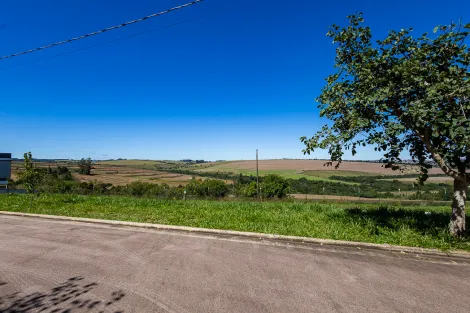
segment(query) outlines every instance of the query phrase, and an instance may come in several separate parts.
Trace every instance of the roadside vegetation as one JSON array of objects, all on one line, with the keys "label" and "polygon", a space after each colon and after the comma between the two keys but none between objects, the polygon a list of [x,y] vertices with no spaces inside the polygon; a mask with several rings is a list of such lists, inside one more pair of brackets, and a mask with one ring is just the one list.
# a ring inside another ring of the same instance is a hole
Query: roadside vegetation
[{"label": "roadside vegetation", "polygon": [[[113,161],[117,169],[105,171],[106,177],[115,175],[120,177],[136,175],[131,183],[111,184],[98,179],[102,176],[94,173],[101,162],[92,163],[90,159],[82,159],[77,166],[72,163],[34,163],[34,176],[43,173],[38,182],[34,182],[36,191],[50,193],[69,193],[86,195],[90,194],[99,195],[127,195],[132,196],[182,199],[184,196],[190,198],[211,198],[232,197],[252,199],[258,196],[263,199],[278,198],[284,198],[291,194],[300,194],[330,196],[337,196],[379,199],[391,199],[437,201],[449,201],[452,193],[452,186],[445,182],[429,183],[421,186],[402,180],[416,178],[418,174],[382,175],[370,173],[364,175],[351,171],[346,171],[344,176],[341,171],[323,171],[308,174],[324,176],[320,179],[308,179],[304,177],[295,179],[276,174],[260,175],[260,189],[257,193],[255,176],[232,172],[210,171],[199,171],[199,165],[210,166],[207,162],[201,160],[197,162],[155,161],[145,161],[131,160]],[[20,179],[11,182],[11,187],[24,188],[28,189],[28,181],[23,178],[26,169],[31,167],[32,162],[30,157],[28,162],[21,167],[17,166],[15,172]],[[177,182],[173,176],[187,177],[185,182]],[[429,174],[430,177],[439,178],[446,174]],[[157,173],[159,178],[154,178],[153,173]],[[276,181],[278,185],[274,186],[271,181]],[[137,168],[143,167],[141,174]],[[151,171],[148,166],[153,167]]]},{"label": "roadside vegetation", "polygon": [[29,203],[29,195],[11,195],[0,195],[0,210],[44,214],[152,223],[267,233],[366,242],[444,249],[460,249],[470,251],[469,238],[457,239],[450,235],[448,224],[448,206],[423,207],[412,206],[402,207],[385,205],[308,202],[266,202],[191,200],[187,201],[115,196],[93,196],[45,194],[36,197],[31,207]]},{"label": "roadside vegetation", "polygon": [[[72,170],[63,165],[44,167],[32,162],[32,153],[26,153],[24,161],[24,169],[20,171],[16,183],[18,188],[27,187],[28,192],[36,195],[0,195],[0,210],[132,221],[270,233],[301,236],[425,247],[429,248],[470,250],[468,237],[456,238],[451,236],[448,226],[448,214],[445,207],[424,204],[401,206],[401,201],[396,204],[370,204],[327,202],[322,201],[312,202],[290,198],[289,193],[357,195],[373,197],[387,195],[387,191],[401,187],[403,191],[414,189],[413,185],[394,180],[397,176],[387,176],[392,180],[383,180],[384,175],[368,176],[333,176],[336,182],[302,179],[287,179],[281,176],[272,174],[260,177],[259,199],[257,190],[256,177],[240,174],[217,172],[203,172],[203,179],[194,177],[185,185],[174,186],[138,181],[123,185],[115,185],[94,181],[81,182],[75,179]],[[419,200],[426,198],[441,200],[444,194],[433,192],[434,184],[426,184]],[[166,171],[194,174],[193,168],[176,163],[168,167]],[[415,196],[416,192],[410,192],[409,197]],[[342,184],[342,180],[353,184]],[[389,192],[391,197],[397,196]]]}]

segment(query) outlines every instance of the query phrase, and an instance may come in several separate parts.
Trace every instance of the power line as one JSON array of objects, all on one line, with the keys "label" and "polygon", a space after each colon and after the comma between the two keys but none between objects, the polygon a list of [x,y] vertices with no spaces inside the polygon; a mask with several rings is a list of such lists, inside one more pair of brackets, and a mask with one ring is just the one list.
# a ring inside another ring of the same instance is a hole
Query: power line
[{"label": "power line", "polygon": [[[161,29],[167,28],[175,26],[200,19],[207,15],[201,16],[202,15],[192,18],[166,25],[162,27],[158,27],[154,28],[141,32],[121,37],[111,40],[80,48],[54,55],[33,60],[21,63],[14,64],[9,66],[1,67],[0,71],[4,71],[4,70],[21,66],[38,62],[45,60],[52,59],[77,52],[87,50],[92,48],[109,44],[123,40],[151,33]],[[222,13],[233,9],[229,7],[221,11]]]},{"label": "power line", "polygon": [[133,34],[108,41],[96,44],[81,48],[79,48],[69,51],[51,56],[25,62],[17,64],[0,68],[0,72],[7,69],[21,66],[42,61],[42,60],[51,59],[81,51],[87,50],[98,46],[102,46],[108,44],[135,37],[154,32],[162,28],[167,28],[178,25],[182,24],[202,18],[204,16],[198,16],[198,17],[181,21],[163,26],[164,27],[153,28],[149,30]]},{"label": "power line", "polygon": [[0,57],[0,60],[6,59],[18,56],[23,55],[37,51],[42,50],[82,39],[103,33],[109,31],[127,26],[133,24],[155,17],[180,9],[196,4],[204,0],[194,0],[194,1],[178,6],[156,13],[137,19],[126,22],[119,25],[112,26],[107,28],[76,37],[66,40],[57,42],[47,45],[32,49]]}]

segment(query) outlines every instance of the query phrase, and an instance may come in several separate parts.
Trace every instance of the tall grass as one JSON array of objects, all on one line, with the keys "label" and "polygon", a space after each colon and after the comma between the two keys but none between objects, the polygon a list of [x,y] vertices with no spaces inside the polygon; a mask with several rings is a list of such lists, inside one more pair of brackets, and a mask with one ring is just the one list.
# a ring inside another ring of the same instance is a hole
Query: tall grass
[{"label": "tall grass", "polygon": [[233,201],[227,202],[204,200],[161,200],[157,199],[111,196],[44,195],[34,199],[30,208],[29,195],[0,195],[0,210],[81,217],[176,225],[288,235],[401,245],[445,249],[462,249],[470,251],[469,237],[463,240],[454,240],[448,232],[449,206],[418,207],[414,206],[400,207],[388,205],[372,204],[280,202],[243,202]]}]

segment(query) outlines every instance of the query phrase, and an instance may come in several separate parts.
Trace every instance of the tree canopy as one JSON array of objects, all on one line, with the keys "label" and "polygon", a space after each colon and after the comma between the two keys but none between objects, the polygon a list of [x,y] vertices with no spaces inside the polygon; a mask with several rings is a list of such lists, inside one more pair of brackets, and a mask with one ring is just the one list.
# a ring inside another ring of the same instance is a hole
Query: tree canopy
[{"label": "tree canopy", "polygon": [[26,152],[28,153],[24,153],[24,169],[18,173],[19,179],[18,183],[24,186],[28,193],[35,193],[38,187],[43,180],[45,175],[45,171],[38,167],[33,163],[33,158],[31,152]]},{"label": "tree canopy", "polygon": [[80,174],[89,175],[91,175],[91,171],[93,167],[93,162],[90,157],[86,159],[82,158],[78,163],[79,171]]},{"label": "tree canopy", "polygon": [[451,177],[458,177],[460,168],[470,168],[470,87],[468,67],[470,63],[470,51],[465,42],[470,30],[470,23],[464,26],[453,24],[449,26],[439,26],[434,29],[439,34],[434,38],[430,38],[426,32],[416,39],[411,35],[412,29],[403,29],[399,31],[391,31],[385,39],[372,42],[371,28],[362,26],[363,20],[361,15],[348,16],[350,22],[349,26],[342,28],[334,24],[327,34],[337,45],[335,64],[337,71],[326,79],[327,83],[318,99],[321,115],[333,121],[332,126],[325,126],[312,138],[301,137],[306,146],[304,152],[309,153],[318,148],[329,149],[332,160],[341,162],[345,149],[351,149],[354,156],[358,146],[375,145],[376,150],[383,151],[387,166],[396,169],[401,160],[400,153],[407,149],[413,159],[419,162],[424,175],[430,165],[425,161],[433,158]]},{"label": "tree canopy", "polygon": [[390,31],[386,39],[373,41],[370,27],[363,26],[364,20],[361,14],[348,16],[349,26],[343,27],[332,25],[327,35],[336,45],[335,72],[326,78],[326,85],[317,99],[321,116],[329,119],[332,123],[326,125],[311,138],[301,137],[301,141],[305,144],[304,152],[309,154],[317,149],[327,149],[333,162],[339,167],[346,149],[354,155],[359,147],[372,145],[376,151],[383,151],[385,167],[400,169],[401,153],[407,151],[420,167],[421,173],[419,180],[421,184],[428,178],[429,160],[433,159],[446,174],[462,184],[462,188],[466,189],[470,181],[470,131],[470,73],[468,69],[470,62],[470,50],[466,43],[470,28],[470,24],[455,23],[436,27],[433,34],[426,33],[414,38],[412,28]]}]

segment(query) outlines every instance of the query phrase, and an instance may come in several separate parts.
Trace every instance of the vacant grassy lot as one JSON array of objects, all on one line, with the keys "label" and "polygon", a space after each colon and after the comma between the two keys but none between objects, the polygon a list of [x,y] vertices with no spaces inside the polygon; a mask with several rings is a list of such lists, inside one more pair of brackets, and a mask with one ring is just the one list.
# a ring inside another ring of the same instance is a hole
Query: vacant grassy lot
[{"label": "vacant grassy lot", "polygon": [[457,249],[470,250],[470,240],[456,241],[451,238],[447,229],[450,208],[446,206],[426,207],[397,207],[372,204],[321,203],[271,202],[242,202],[161,200],[141,198],[62,195],[42,195],[34,199],[31,209],[29,205],[30,195],[0,195],[0,210],[94,218],[143,222],[245,231],[346,240],[446,249]]}]

